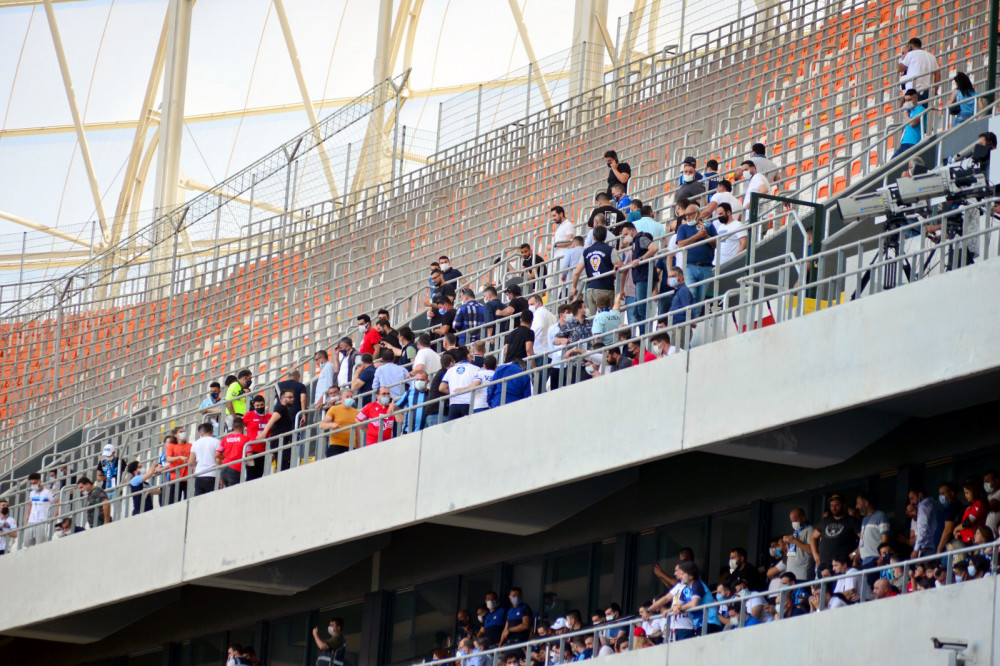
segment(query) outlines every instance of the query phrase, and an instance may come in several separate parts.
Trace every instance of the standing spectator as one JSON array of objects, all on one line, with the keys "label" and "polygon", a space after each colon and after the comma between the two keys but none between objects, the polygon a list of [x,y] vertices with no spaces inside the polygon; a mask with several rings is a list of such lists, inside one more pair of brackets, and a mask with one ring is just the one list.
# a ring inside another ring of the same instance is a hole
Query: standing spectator
[{"label": "standing spectator", "polygon": [[376,391],[382,387],[388,387],[388,388],[393,399],[399,398],[402,394],[405,388],[404,383],[408,375],[407,371],[402,367],[395,363],[395,355],[390,349],[384,349],[381,354],[381,365],[375,372],[372,387]]},{"label": "standing spectator", "polygon": [[333,362],[337,385],[342,388],[349,387],[353,378],[357,366],[360,362],[361,353],[354,349],[352,341],[349,337],[344,337],[337,344],[334,351]]},{"label": "standing spectator", "polygon": [[[314,407],[318,407],[322,401],[327,389],[333,386],[340,386],[337,380],[337,371],[326,350],[322,349],[314,353],[313,361],[321,367],[317,378],[317,382],[314,390],[312,403]],[[279,383],[279,390],[283,388]]]},{"label": "standing spectator", "polygon": [[259,434],[259,439],[265,440],[272,439],[267,444],[268,450],[282,449],[276,456],[279,470],[286,470],[290,467],[292,452],[288,445],[292,442],[290,434],[295,429],[294,410],[294,394],[291,390],[287,389],[281,392],[279,399],[274,406],[269,419]]},{"label": "standing spectator", "polygon": [[537,253],[533,253],[530,245],[526,243],[521,243],[519,250],[522,259],[520,266],[524,289],[531,291],[543,291],[546,285],[545,277],[547,272],[543,257]]},{"label": "standing spectator", "polygon": [[957,72],[953,79],[956,89],[953,95],[949,109],[952,116],[952,128],[968,120],[975,114],[977,110],[985,108],[985,99],[981,97],[977,98],[977,93],[968,75],[962,72]]},{"label": "standing spectator", "polygon": [[381,352],[387,349],[393,352],[394,358],[398,358],[402,351],[402,346],[399,339],[397,331],[392,328],[388,318],[379,317],[374,324],[376,331],[380,334],[381,341],[378,354],[374,357],[381,358]]},{"label": "standing spectator", "polygon": [[650,260],[655,256],[659,249],[659,245],[653,241],[651,234],[643,232],[638,232],[632,223],[626,222],[621,226],[622,242],[625,246],[630,246],[632,250],[631,275],[635,288],[635,295],[636,305],[629,309],[629,324],[634,325],[646,319],[646,300],[649,294],[649,278]]},{"label": "standing spectator", "polygon": [[920,101],[928,100],[932,86],[940,83],[941,76],[938,59],[934,55],[923,49],[922,42],[919,38],[912,38],[903,48],[903,55],[897,67],[899,72],[902,76],[900,81],[901,89],[905,90],[910,89],[918,91],[917,96]]},{"label": "standing spectator", "polygon": [[[560,282],[565,283],[569,281],[573,270],[582,260],[584,248],[584,238],[581,236],[574,236],[571,241],[571,244],[567,252],[562,255],[558,269],[560,274]],[[560,296],[566,296],[566,290],[560,290]]]},{"label": "standing spectator", "polygon": [[[483,305],[485,312],[485,322],[488,324],[494,322],[498,317],[497,313],[505,307],[499,298],[495,287],[491,285],[485,288],[483,292]],[[493,326],[489,326],[485,329],[487,337],[493,337],[495,330]]]},{"label": "standing spectator", "polygon": [[[505,294],[508,298],[508,302],[507,306],[496,311],[496,318],[508,317],[512,315],[517,315],[529,309],[527,299],[522,296],[522,291],[520,286],[516,284],[509,284],[505,289]],[[516,327],[516,321],[511,325]],[[501,326],[501,331],[506,329]]]},{"label": "standing spectator", "polygon": [[532,388],[531,378],[529,374],[524,374],[525,368],[523,361],[519,362],[509,362],[498,366],[493,376],[493,381],[506,380],[501,384],[495,384],[487,387],[487,400],[490,408],[494,408],[530,397]]},{"label": "standing spectator", "polygon": [[164,439],[164,453],[163,462],[167,465],[169,485],[167,491],[165,500],[168,505],[180,500],[181,496],[187,497],[185,480],[188,473],[187,463],[190,453],[190,444],[186,442],[180,443],[175,435],[166,435]]},{"label": "standing spectator", "polygon": [[346,657],[346,642],[343,635],[344,623],[343,618],[335,617],[330,620],[327,630],[328,636],[321,638],[318,627],[313,628],[312,635],[315,643],[320,652],[316,662],[316,666],[344,666]]},{"label": "standing spectator", "polygon": [[861,560],[861,568],[868,568],[876,565],[879,557],[878,549],[880,545],[889,541],[890,526],[888,517],[885,512],[877,509],[873,504],[869,496],[865,494],[859,494],[856,500],[856,508],[862,517],[860,529],[860,537],[857,552]]},{"label": "standing spectator", "polygon": [[240,482],[240,478],[242,467],[242,459],[245,454],[245,449],[250,439],[244,432],[245,425],[242,418],[236,416],[233,423],[233,431],[221,439],[216,452],[216,465],[228,465],[222,468],[220,474],[224,487],[236,485]]},{"label": "standing spectator", "polygon": [[942,505],[927,496],[922,489],[916,488],[910,490],[908,494],[909,503],[915,516],[913,529],[914,535],[911,557],[915,558],[936,553],[940,541],[943,524],[941,518]]},{"label": "standing spectator", "polygon": [[706,162],[706,171],[703,175],[707,188],[710,193],[716,191],[719,183],[719,164],[717,160],[713,159],[708,159]]},{"label": "standing spectator", "polygon": [[[300,381],[301,375],[298,370],[291,370],[288,375],[288,379],[278,382],[276,389],[279,397],[284,390],[292,390],[294,395],[291,409],[293,420],[297,427],[302,425],[305,417],[304,413],[308,408],[308,388]],[[321,391],[317,390],[315,394],[314,406],[321,407],[326,398],[327,390],[333,386],[332,382]],[[330,367],[330,378],[333,378],[332,363],[327,363]]]},{"label": "standing spectator", "polygon": [[675,573],[684,586],[679,596],[672,605],[671,612],[675,616],[684,613],[688,614],[693,625],[693,630],[685,635],[675,635],[676,640],[693,636],[702,629],[703,621],[708,623],[707,632],[711,634],[722,630],[722,625],[718,618],[717,607],[711,607],[705,612],[700,611],[688,612],[692,609],[702,604],[714,603],[715,600],[707,585],[700,578],[698,569],[694,562],[684,561],[676,565]]},{"label": "standing spectator", "polygon": [[637,231],[648,233],[652,238],[656,239],[664,235],[665,231],[664,226],[655,220],[653,208],[649,205],[642,205],[639,218],[633,222]]},{"label": "standing spectator", "polygon": [[392,397],[387,387],[381,387],[377,393],[376,400],[365,406],[358,414],[356,418],[358,422],[367,422],[366,446],[370,446],[379,442],[392,438],[395,421],[394,417],[388,414],[390,405],[392,401]]},{"label": "standing spectator", "polygon": [[815,563],[812,556],[811,537],[816,528],[809,524],[804,510],[800,508],[791,509],[789,517],[792,533],[783,536],[782,540],[787,549],[787,571],[795,575],[798,581],[806,581],[813,578],[814,567]]},{"label": "standing spectator", "polygon": [[144,470],[142,464],[138,461],[131,461],[127,467],[127,471],[131,478],[129,482],[129,491],[132,495],[132,517],[140,513],[152,511],[154,507],[153,496],[160,495],[160,488],[149,488],[149,479],[164,470],[155,462]]},{"label": "standing spectator", "polygon": [[455,283],[463,275],[461,271],[453,267],[448,256],[446,255],[441,255],[438,259],[438,269],[442,272],[444,279],[448,282]]},{"label": "standing spectator", "polygon": [[714,275],[712,267],[716,242],[712,239],[717,236],[717,231],[711,222],[707,223],[698,220],[698,207],[692,203],[685,211],[685,223],[679,226],[676,234],[678,248],[685,248],[685,264],[684,271],[685,281],[688,285],[695,303],[699,303],[704,299],[707,288],[706,282]]},{"label": "standing spectator", "polygon": [[711,197],[708,203],[699,213],[699,218],[703,220],[718,217],[718,207],[724,203],[729,205],[731,215],[729,216],[736,221],[740,218],[739,212],[743,209],[740,200],[732,194],[732,184],[726,178],[719,181],[717,191]]},{"label": "standing spectator", "polygon": [[409,409],[411,410],[396,419],[402,422],[402,432],[409,433],[419,431],[426,427],[426,418],[430,410],[422,406],[428,398],[429,383],[427,371],[421,370],[413,374],[414,379],[407,390],[389,406],[389,413],[394,414],[397,409]]},{"label": "standing spectator", "polygon": [[199,424],[198,429],[199,438],[192,444],[188,463],[195,476],[195,497],[213,491],[216,485],[216,472],[213,468],[216,464],[216,454],[220,441],[213,436],[210,424]]},{"label": "standing spectator", "polygon": [[617,209],[628,213],[631,205],[631,200],[626,193],[625,185],[621,183],[614,183],[612,187],[611,197],[612,203]]},{"label": "standing spectator", "polygon": [[[602,192],[595,195],[595,207],[589,216],[587,225],[591,230],[597,227],[598,216],[602,216],[605,221],[605,226],[611,226],[626,220],[627,216],[625,212],[617,208],[613,203],[609,194]],[[589,247],[589,242],[584,244]]]},{"label": "standing spectator", "polygon": [[696,160],[692,157],[686,157],[681,166],[682,170],[681,184],[675,193],[675,203],[683,198],[691,201],[700,200],[704,201],[704,195],[706,191],[705,184],[700,180],[699,175],[696,170]]},{"label": "standing spectator", "polygon": [[101,465],[104,475],[103,487],[110,497],[115,497],[115,489],[119,483],[119,459],[116,449],[112,444],[108,443],[102,449],[102,458]]},{"label": "standing spectator", "polygon": [[425,303],[433,308],[435,304],[439,303],[441,299],[446,298],[454,301],[457,289],[454,283],[447,282],[443,274],[440,270],[433,270],[431,273],[431,279],[432,287],[429,298]]},{"label": "standing spectator", "polygon": [[441,361],[439,355],[431,347],[431,340],[429,335],[425,333],[417,337],[417,353],[414,359],[411,372],[411,376],[415,376],[418,372],[422,371],[427,373],[428,377],[433,377],[441,367]]},{"label": "standing spectator", "polygon": [[411,368],[416,356],[417,348],[415,344],[416,336],[409,326],[401,326],[396,332],[398,336],[400,348],[392,350],[397,353],[397,362],[401,365]]},{"label": "standing spectator", "polygon": [[743,199],[742,206],[743,221],[748,224],[755,221],[750,219],[751,203],[754,193],[761,194],[768,194],[770,191],[770,184],[767,178],[762,173],[758,172],[755,161],[750,160],[743,161],[743,171],[745,175],[749,177]]},{"label": "standing spectator", "polygon": [[81,496],[85,497],[85,505],[88,509],[86,513],[86,519],[89,526],[93,528],[112,522],[110,510],[110,501],[106,492],[86,476],[82,476],[78,481],[77,486]]},{"label": "standing spectator", "polygon": [[998,525],[1000,525],[1000,473],[993,468],[984,475],[984,489],[989,510],[986,521],[986,526],[990,528],[993,533],[997,534]]},{"label": "standing spectator", "polygon": [[30,504],[23,541],[25,547],[33,546],[47,540],[46,527],[43,523],[48,520],[51,511],[56,502],[56,498],[50,489],[41,484],[41,474],[34,472],[29,474],[28,478],[30,489],[28,497]]},{"label": "standing spectator", "polygon": [[608,186],[605,194],[610,198],[613,194],[613,184],[620,183],[625,186],[626,193],[628,189],[628,183],[631,176],[631,169],[629,164],[625,162],[620,162],[617,153],[613,150],[607,150],[604,154],[605,161],[609,169],[607,179]]},{"label": "standing spectator", "polygon": [[847,514],[845,502],[840,494],[832,494],[828,500],[829,514],[820,521],[810,538],[811,549],[818,571],[831,567],[832,558],[836,555],[846,555],[855,549],[858,542],[859,524],[854,518]]},{"label": "standing spectator", "polygon": [[[485,358],[483,367],[478,369],[474,376],[474,380],[471,385],[473,387],[481,386],[492,381],[497,367],[497,360],[495,356],[490,355]],[[473,413],[484,411],[490,407],[488,399],[488,386],[474,391],[471,405]]]},{"label": "standing spectator", "polygon": [[552,251],[549,255],[555,259],[561,259],[569,250],[574,233],[574,228],[573,223],[566,218],[565,210],[562,206],[556,205],[550,209],[550,221],[556,227],[553,237]]},{"label": "standing spectator", "polygon": [[692,318],[698,316],[694,310],[687,309],[696,302],[693,294],[686,284],[685,275],[685,269],[677,267],[672,267],[667,278],[668,285],[673,291],[668,311],[672,325],[677,325],[686,321],[689,314]]},{"label": "standing spectator", "polygon": [[244,426],[247,436],[252,442],[248,448],[247,456],[256,456],[246,461],[246,477],[247,481],[259,478],[263,475],[265,458],[258,455],[265,451],[265,444],[260,439],[260,433],[264,426],[270,419],[270,415],[266,410],[266,402],[263,396],[258,395],[252,399],[252,409],[243,416]]},{"label": "standing spectator", "polygon": [[966,547],[973,544],[975,533],[978,528],[986,525],[986,520],[989,510],[984,491],[982,479],[977,476],[967,478],[962,486],[967,506],[962,516],[962,520],[953,530],[954,541],[951,546],[955,549]]},{"label": "standing spectator", "polygon": [[593,319],[591,331],[591,335],[603,335],[602,342],[603,346],[612,346],[615,342],[615,331],[622,326],[621,303],[624,298],[623,292],[619,292],[614,301],[613,306],[606,294],[602,294],[597,300],[597,312]]},{"label": "standing spectator", "polygon": [[718,208],[718,217],[714,220],[713,225],[718,233],[717,248],[715,264],[722,272],[720,268],[746,250],[748,243],[748,235],[741,222],[734,219],[730,205],[726,203],[721,203]]},{"label": "standing spectator", "polygon": [[247,406],[245,397],[241,397],[247,393],[252,383],[252,372],[247,369],[243,369],[237,375],[236,380],[228,385],[225,396],[226,404],[227,422],[227,426],[231,426],[232,421],[234,416],[243,416],[247,410]]},{"label": "standing spectator", "polygon": [[439,386],[439,392],[449,395],[448,419],[450,420],[466,416],[470,413],[470,408],[472,396],[472,392],[463,390],[470,387],[475,380],[478,368],[468,362],[466,349],[462,347],[455,350],[457,362],[446,372]]},{"label": "standing spectator", "polygon": [[[447,372],[454,364],[454,357],[449,353],[441,355],[440,360],[442,368],[430,378],[428,401],[434,401],[447,395],[441,392],[440,387],[442,381]],[[427,418],[427,425],[430,426],[447,421],[449,409],[448,399],[444,399],[434,403],[429,407],[430,413]]]},{"label": "standing spectator", "polygon": [[746,550],[740,547],[736,547],[731,550],[729,562],[730,574],[730,582],[734,587],[741,582],[745,582],[748,588],[752,591],[763,591],[766,587],[763,579],[756,566],[749,562],[748,563]]},{"label": "standing spectator", "polygon": [[947,545],[954,537],[954,532],[959,523],[959,519],[963,512],[963,506],[956,500],[957,486],[951,482],[944,482],[939,488],[939,502],[944,507],[941,515],[942,531],[937,547],[937,553],[943,553]]},{"label": "standing spectator", "polygon": [[512,587],[509,594],[510,607],[506,615],[506,625],[500,639],[500,645],[525,642],[530,637],[532,625],[532,611],[530,607],[523,603],[521,587]]},{"label": "standing spectator", "polygon": [[355,399],[352,389],[344,389],[341,394],[341,401],[328,409],[324,415],[319,425],[320,430],[332,430],[326,452],[326,457],[331,457],[349,451],[352,445],[352,435],[354,439],[353,445],[358,448],[361,444],[354,427],[359,412],[355,407]]},{"label": "standing spectator", "polygon": [[534,333],[532,329],[533,314],[527,310],[520,313],[519,326],[506,336],[504,350],[504,359],[506,363],[521,361],[525,361],[534,354]]},{"label": "standing spectator", "polygon": [[[756,171],[764,177],[768,183],[775,182],[779,179],[780,169],[773,161],[766,157],[766,149],[763,143],[754,143],[751,147],[751,156],[747,159],[755,165]],[[734,170],[735,179],[741,179],[745,169],[741,166]]]},{"label": "standing spectator", "polygon": [[583,261],[575,268],[572,282],[571,299],[576,299],[578,292],[578,285],[580,274],[586,271],[585,300],[589,312],[592,316],[597,311],[596,300],[597,296],[602,293],[606,294],[610,299],[615,290],[615,271],[622,265],[617,250],[612,249],[606,242],[607,237],[607,227],[595,227],[594,232],[594,243],[585,249],[583,255]]},{"label": "standing spectator", "polygon": [[537,294],[533,294],[528,298],[529,310],[532,315],[531,329],[534,335],[532,343],[533,349],[533,353],[538,354],[546,353],[550,351],[550,347],[548,337],[548,332],[550,327],[557,322],[557,317],[550,312],[545,306],[542,297]]},{"label": "standing spectator", "polygon": [[8,548],[8,535],[12,540],[16,534],[17,524],[16,520],[11,516],[8,502],[0,500],[0,555],[4,555]]},{"label": "standing spectator", "polygon": [[376,370],[374,366],[374,360],[371,354],[361,354],[359,365],[356,370],[356,374],[351,384],[351,388],[354,392],[358,399],[358,406],[362,407],[371,401],[373,386]]},{"label": "standing spectator", "polygon": [[470,344],[485,336],[482,326],[486,323],[486,309],[476,301],[474,291],[470,288],[466,287],[459,292],[463,303],[454,316],[454,329],[458,336],[458,343],[462,345]]},{"label": "standing spectator", "polygon": [[217,382],[212,381],[209,386],[209,395],[199,404],[200,413],[210,421],[215,429],[216,436],[219,431],[219,416],[223,413],[224,409],[221,404],[221,385]]},{"label": "standing spectator", "polygon": [[435,299],[434,305],[435,307],[429,321],[430,331],[434,341],[454,332],[454,323],[457,313],[453,306],[451,298],[447,296],[440,296]]},{"label": "standing spectator", "polygon": [[492,647],[499,644],[504,633],[506,625],[506,611],[499,603],[499,597],[496,592],[490,591],[485,596],[485,605],[487,609],[482,628],[479,633],[480,636],[487,638]]},{"label": "standing spectator", "polygon": [[919,103],[919,96],[916,90],[910,88],[904,95],[902,110],[907,119],[900,140],[900,144],[892,156],[893,159],[919,143],[923,137],[921,116],[927,111],[926,107]]},{"label": "standing spectator", "polygon": [[[360,353],[374,356],[376,352],[376,348],[381,342],[381,337],[378,332],[371,326],[371,319],[369,315],[363,313],[356,318],[359,333],[362,337],[362,341],[360,345]],[[438,274],[440,277],[440,270]]]}]

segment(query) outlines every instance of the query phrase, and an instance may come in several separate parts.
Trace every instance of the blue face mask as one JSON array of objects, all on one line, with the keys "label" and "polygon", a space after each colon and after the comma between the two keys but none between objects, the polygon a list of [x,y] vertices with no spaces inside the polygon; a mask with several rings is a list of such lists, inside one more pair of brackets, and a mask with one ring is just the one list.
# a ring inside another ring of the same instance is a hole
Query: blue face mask
[{"label": "blue face mask", "polygon": [[350,398],[346,398],[342,401],[344,406],[350,408],[354,407],[355,403],[355,399],[352,397],[348,397]]},{"label": "blue face mask", "polygon": [[941,494],[939,494],[939,502],[943,505],[947,505],[947,499],[945,495]]},{"label": "blue face mask", "polygon": [[437,312],[441,315],[445,315],[447,311],[447,310],[443,308],[439,308]]},{"label": "blue face mask", "polygon": [[384,406],[386,406],[390,403],[391,399],[391,397],[383,396],[379,398],[379,403]]},{"label": "blue face mask", "polygon": [[676,288],[679,284],[679,278],[675,277],[668,277],[667,284],[672,288]]}]

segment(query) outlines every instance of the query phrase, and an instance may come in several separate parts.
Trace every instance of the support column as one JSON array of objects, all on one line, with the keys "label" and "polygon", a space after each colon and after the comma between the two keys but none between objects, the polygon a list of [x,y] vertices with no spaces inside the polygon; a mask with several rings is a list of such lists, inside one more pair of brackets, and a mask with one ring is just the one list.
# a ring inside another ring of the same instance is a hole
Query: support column
[{"label": "support column", "polygon": [[386,145],[385,112],[384,105],[386,101],[387,87],[379,85],[391,76],[393,61],[391,51],[392,42],[391,38],[393,18],[393,0],[380,0],[378,19],[376,30],[376,47],[373,65],[373,79],[376,86],[376,97],[373,101],[373,109],[370,115],[368,126],[352,185],[347,191],[356,191],[368,184],[386,181],[389,174]]},{"label": "support column", "polygon": [[570,86],[569,97],[576,96],[603,83],[603,73],[605,58],[604,50],[599,47],[604,42],[605,36],[602,32],[601,23],[606,23],[608,11],[608,0],[577,0],[575,9],[572,39],[574,51],[571,60],[569,84]]},{"label": "support column", "polygon": [[391,593],[384,591],[377,591],[366,594],[363,601],[361,637],[362,650],[359,655],[359,666],[378,666],[385,663],[388,657],[389,622],[391,607]]},{"label": "support column", "polygon": [[157,157],[157,168],[154,189],[154,213],[155,217],[153,237],[156,245],[151,252],[154,262],[150,272],[163,277],[167,267],[163,261],[169,258],[171,246],[164,242],[174,231],[173,222],[163,216],[182,204],[180,197],[180,156],[184,125],[184,115],[191,21],[194,0],[170,0],[168,13],[167,39],[160,129],[160,145]]}]

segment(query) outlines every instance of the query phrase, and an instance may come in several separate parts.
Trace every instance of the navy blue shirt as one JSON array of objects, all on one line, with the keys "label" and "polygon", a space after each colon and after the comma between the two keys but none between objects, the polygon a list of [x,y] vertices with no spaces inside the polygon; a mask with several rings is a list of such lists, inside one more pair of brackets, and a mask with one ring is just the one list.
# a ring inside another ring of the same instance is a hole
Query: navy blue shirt
[{"label": "navy blue shirt", "polygon": [[659,295],[665,295],[670,294],[674,289],[668,285],[669,272],[666,261],[666,259],[662,258],[655,261],[655,270],[660,271]]},{"label": "navy blue shirt", "polygon": [[682,310],[692,304],[692,294],[686,284],[681,284],[676,288],[669,312],[673,313],[678,310],[682,311],[671,315],[671,324],[681,324],[686,320],[687,312]]},{"label": "navy blue shirt", "polygon": [[[641,259],[653,242],[652,236],[645,232],[640,232],[633,237],[632,246],[632,256],[634,260]],[[637,267],[632,269],[632,278],[634,283],[648,282],[649,266],[649,262],[642,263]]]},{"label": "navy blue shirt", "polygon": [[490,640],[492,646],[495,646],[499,641],[506,623],[506,618],[507,614],[504,608],[500,607],[492,612],[487,612],[483,624],[486,635]]},{"label": "navy blue shirt", "polygon": [[[714,248],[704,241],[707,239],[702,239],[697,242],[704,243],[686,251],[686,261],[688,265],[693,264],[704,264],[710,266],[713,260],[714,252]],[[678,242],[686,240],[697,235],[698,231],[696,226],[685,223],[679,226],[677,230],[676,237]],[[712,224],[705,224],[706,231],[711,238],[717,236],[717,232]]]},{"label": "navy blue shirt", "polygon": [[[586,288],[590,289],[613,290],[615,286],[614,264],[612,260],[613,249],[607,243],[596,241],[583,251],[583,259],[587,280]],[[610,273],[600,278],[592,279],[594,275],[599,275],[604,273]]]},{"label": "navy blue shirt", "polygon": [[[360,372],[357,378],[364,382],[363,386],[359,390],[355,392],[359,399],[359,407],[363,406],[372,400],[371,392],[373,387],[373,382],[375,377],[376,369],[373,365],[366,368]],[[363,398],[361,394],[367,394]]]},{"label": "navy blue shirt", "polygon": [[521,602],[516,608],[512,608],[507,611],[506,618],[508,630],[508,643],[513,643],[522,642],[528,640],[531,632],[530,621],[528,629],[521,631],[509,631],[509,628],[520,624],[525,616],[531,619],[532,613],[531,608]]}]

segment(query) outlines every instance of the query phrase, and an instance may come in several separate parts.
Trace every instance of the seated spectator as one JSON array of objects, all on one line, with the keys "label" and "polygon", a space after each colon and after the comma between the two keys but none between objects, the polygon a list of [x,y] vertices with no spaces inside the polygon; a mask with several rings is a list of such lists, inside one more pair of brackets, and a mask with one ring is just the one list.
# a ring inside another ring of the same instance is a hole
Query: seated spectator
[{"label": "seated spectator", "polygon": [[365,406],[358,414],[356,418],[358,422],[368,422],[365,446],[369,446],[392,438],[395,421],[394,417],[389,414],[389,407],[393,401],[388,387],[384,386],[377,391],[376,400]]},{"label": "seated spectator", "polygon": [[967,571],[968,580],[980,579],[991,574],[991,561],[985,554],[976,554],[968,558]]},{"label": "seated spectator", "polygon": [[[842,594],[847,601],[852,603],[859,600],[861,592],[862,580],[861,574],[837,580],[833,590],[835,594]],[[832,567],[834,575],[859,573],[857,569],[852,566],[850,556],[843,554],[838,554],[833,556],[832,561]]]},{"label": "seated spectator", "polygon": [[471,344],[485,335],[482,327],[486,322],[486,309],[476,301],[475,294],[471,288],[463,288],[460,293],[462,300],[462,306],[457,310],[453,320],[453,327],[458,336],[458,344],[462,345]]},{"label": "seated spectator", "polygon": [[[487,387],[487,400],[490,408],[494,408],[529,397],[532,391],[532,384],[530,375],[524,374],[525,368],[524,361],[504,363],[498,366],[493,376],[493,381],[507,380],[500,384],[494,384]],[[506,379],[513,376],[513,379]]]},{"label": "seated spectator", "polygon": [[989,512],[983,485],[981,478],[974,476],[967,479],[962,486],[965,498],[968,505],[963,514],[961,521],[953,530],[954,539],[948,549],[957,549],[973,545],[976,528],[986,525],[986,519]]},{"label": "seated spectator", "polygon": [[356,448],[362,445],[357,430],[353,427],[357,420],[358,412],[353,392],[350,388],[342,390],[340,402],[327,409],[319,425],[320,430],[332,431],[330,436],[326,451],[326,457],[331,457],[348,451],[352,446]]},{"label": "seated spectator", "polygon": [[626,352],[625,354],[620,346],[615,345],[610,347],[605,350],[605,365],[609,368],[609,372],[615,372],[632,366],[632,359]]},{"label": "seated spectator", "polygon": [[642,363],[647,363],[657,360],[657,356],[647,349],[641,354],[642,359],[640,362],[640,356],[641,344],[639,340],[628,341],[626,346],[632,366],[636,366]]},{"label": "seated spectator", "polygon": [[747,555],[746,550],[741,547],[735,547],[730,551],[729,566],[731,576],[730,581],[734,588],[742,581],[746,581],[748,589],[754,592],[763,591],[765,587],[764,581],[760,573],[754,565],[747,560]]},{"label": "seated spectator", "polygon": [[662,615],[655,615],[649,610],[652,605],[652,601],[647,601],[638,608],[639,615],[642,619],[641,628],[643,629],[645,637],[654,643],[662,642],[665,636],[666,620]]},{"label": "seated spectator", "polygon": [[671,344],[669,335],[665,330],[655,334],[649,339],[651,348],[657,358],[664,358],[674,355],[679,352],[679,348]]},{"label": "seated spectator", "polygon": [[[57,539],[81,532],[86,531],[82,527],[74,525],[73,518],[67,517],[57,523],[53,539]],[[0,510],[0,532],[5,531],[3,518],[7,515],[2,512],[9,511],[6,506]],[[4,552],[0,547],[0,555]]]}]

